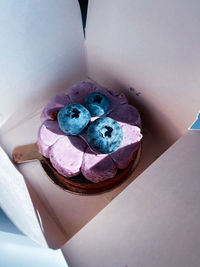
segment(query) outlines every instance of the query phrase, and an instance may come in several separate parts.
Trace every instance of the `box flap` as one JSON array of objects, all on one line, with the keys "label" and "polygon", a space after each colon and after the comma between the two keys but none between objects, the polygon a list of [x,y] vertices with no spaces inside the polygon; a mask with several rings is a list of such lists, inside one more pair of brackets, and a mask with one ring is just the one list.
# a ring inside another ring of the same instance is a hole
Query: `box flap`
[{"label": "box flap", "polygon": [[9,217],[24,233],[28,235],[34,240],[40,243],[41,245],[46,246],[46,241],[43,235],[41,227],[38,221],[26,183],[22,175],[18,172],[5,153],[1,147],[0,150],[0,178],[1,176],[0,183],[0,205]]},{"label": "box flap", "polygon": [[193,266],[200,266],[199,249],[200,251],[199,232],[200,208],[199,210],[200,196],[199,192],[200,184],[200,179],[199,175],[200,171],[199,157],[200,153],[200,132],[194,130],[188,132],[182,137],[118,196],[100,213],[62,248],[67,261],[70,266],[96,266],[97,261],[100,266],[152,266],[157,267],[180,266],[184,267]]},{"label": "box flap", "polygon": [[78,1],[68,0],[64,0],[56,1],[52,0],[48,1],[17,1],[7,0],[1,2],[0,15],[0,34],[1,38],[0,43],[0,109],[0,126],[6,123],[13,127],[26,118],[38,110],[47,100],[57,92],[63,92],[71,84],[86,77],[84,40],[80,10]]},{"label": "box flap", "polygon": [[200,65],[200,36],[199,32],[200,18],[199,14],[200,2],[196,1],[191,2],[176,0],[168,2],[164,0],[158,1],[148,0],[122,1],[118,0],[102,1],[90,0],[89,5],[86,29],[86,42],[88,58],[89,76],[101,83],[118,88],[122,86],[126,88],[129,95],[134,99],[145,115],[147,121],[151,122],[151,129],[155,123],[157,128],[162,128],[162,133],[167,133],[174,140],[179,137],[192,124],[199,109],[199,105],[200,89],[199,91],[200,77],[199,73]]},{"label": "box flap", "polygon": [[[0,178],[0,205],[6,214],[19,229],[31,238],[38,243],[43,246],[47,246],[54,249],[58,249],[60,246],[66,242],[66,233],[64,229],[56,217],[54,212],[43,195],[38,194],[38,188],[34,188],[29,180],[24,177],[14,166],[5,153],[1,147],[0,150]],[[34,178],[33,181],[39,179],[41,185],[41,173],[36,171],[32,171],[30,167],[29,168],[27,173]],[[39,187],[39,184],[36,185]]]}]

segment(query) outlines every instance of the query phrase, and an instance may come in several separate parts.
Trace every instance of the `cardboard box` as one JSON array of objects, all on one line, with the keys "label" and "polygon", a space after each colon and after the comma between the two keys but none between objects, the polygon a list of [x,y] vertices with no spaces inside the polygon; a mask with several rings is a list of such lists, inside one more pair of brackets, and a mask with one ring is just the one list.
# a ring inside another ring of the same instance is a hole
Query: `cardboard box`
[{"label": "cardboard box", "polygon": [[[199,246],[196,220],[200,218],[199,209],[199,197],[196,191],[199,184],[199,165],[197,159],[198,155],[199,133],[195,131],[184,134],[195,119],[199,109],[199,96],[200,38],[198,25],[200,21],[199,12],[200,4],[195,1],[191,3],[176,0],[172,2],[143,0],[127,1],[113,0],[103,1],[90,0],[86,28],[86,38],[84,39],[78,2],[70,0],[49,1],[4,1],[0,10],[0,26],[1,106],[0,110],[1,126],[0,132],[1,156],[0,204],[6,213],[23,232],[42,245],[62,249],[70,266],[192,266],[199,266],[198,254]],[[142,115],[144,126],[144,135],[143,150],[139,166],[121,186],[109,192],[94,196],[80,196],[67,193],[52,183],[38,162],[32,162],[19,166],[19,173],[8,159],[5,153],[10,157],[14,147],[35,142],[40,123],[39,116],[45,103],[58,92],[66,92],[71,85],[89,77],[102,85],[124,92],[132,103],[138,107]],[[181,139],[162,156],[160,155],[179,138]],[[182,219],[187,215],[187,221],[178,220],[177,216]],[[191,176],[189,181],[188,165]]]}]

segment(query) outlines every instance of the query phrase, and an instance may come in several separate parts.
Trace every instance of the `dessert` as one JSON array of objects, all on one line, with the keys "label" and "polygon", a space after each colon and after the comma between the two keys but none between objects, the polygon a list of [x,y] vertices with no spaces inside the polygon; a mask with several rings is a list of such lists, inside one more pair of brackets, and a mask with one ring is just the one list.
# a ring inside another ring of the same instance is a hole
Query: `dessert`
[{"label": "dessert", "polygon": [[54,168],[67,179],[82,174],[85,178],[93,183],[98,183],[115,177],[120,169],[125,169],[135,158],[142,138],[141,129],[141,121],[140,116],[136,108],[129,104],[124,94],[119,94],[107,88],[97,86],[88,80],[75,85],[70,89],[68,94],[58,94],[45,106],[41,115],[42,124],[38,133],[38,147],[40,152],[44,157],[49,159]]}]

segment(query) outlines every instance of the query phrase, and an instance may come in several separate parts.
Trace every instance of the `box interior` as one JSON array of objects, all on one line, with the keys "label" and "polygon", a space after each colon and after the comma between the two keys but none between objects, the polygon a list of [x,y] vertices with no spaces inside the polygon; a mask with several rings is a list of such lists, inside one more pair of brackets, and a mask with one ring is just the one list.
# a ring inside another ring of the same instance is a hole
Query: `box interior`
[{"label": "box interior", "polygon": [[[36,1],[24,4],[21,8],[17,5],[11,10],[8,3],[0,12],[2,16],[6,13],[0,32],[5,37],[4,46],[0,48],[4,69],[2,80],[1,118],[0,141],[3,148],[10,157],[14,147],[35,142],[37,138],[37,132],[40,125],[39,117],[43,106],[55,93],[66,91],[73,83],[89,77],[103,85],[125,93],[131,102],[139,108],[144,123],[143,132],[144,133],[142,154],[138,167],[122,185],[111,191],[94,196],[81,196],[67,193],[52,183],[38,162],[32,162],[18,166],[18,168],[31,188],[38,197],[38,204],[32,199],[43,229],[43,233],[49,246],[53,248],[58,248],[71,238],[128,185],[153,162],[178,138],[183,134],[195,118],[198,108],[198,98],[199,94],[197,85],[200,81],[197,71],[199,64],[199,48],[195,45],[199,35],[195,35],[196,23],[195,19],[187,23],[194,14],[187,14],[187,18],[183,14],[187,9],[179,5],[177,0],[173,5],[176,15],[172,12],[164,1],[151,3],[137,0],[133,2],[127,1],[99,1],[91,0],[89,4],[85,42],[83,35],[80,11],[78,5],[75,1],[60,1],[58,6],[53,0],[48,3]],[[15,27],[14,36],[7,31]],[[186,25],[183,33],[181,25]],[[184,57],[187,51],[188,58]],[[33,237],[30,230],[29,236]]]},{"label": "box interior", "polygon": [[[200,130],[194,130],[188,131],[164,153],[146,170],[102,211],[62,247],[62,251],[69,265],[73,266],[94,267],[98,261],[103,266],[150,266],[159,267],[180,266],[184,267],[193,266],[200,266],[199,251],[200,246],[199,239],[199,222],[200,214],[199,205],[200,201],[199,186],[199,179],[200,167],[199,162]],[[98,248],[94,249],[98,243]]]}]

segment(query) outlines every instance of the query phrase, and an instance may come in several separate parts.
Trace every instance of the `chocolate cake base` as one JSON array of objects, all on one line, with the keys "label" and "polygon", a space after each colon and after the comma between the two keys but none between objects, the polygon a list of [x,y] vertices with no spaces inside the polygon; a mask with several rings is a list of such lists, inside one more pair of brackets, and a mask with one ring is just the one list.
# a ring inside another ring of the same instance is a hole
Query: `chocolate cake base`
[{"label": "chocolate cake base", "polygon": [[88,180],[81,174],[78,175],[70,178],[67,178],[59,174],[55,169],[47,158],[43,157],[40,160],[41,164],[51,181],[66,191],[77,194],[85,194],[87,195],[92,194],[96,194],[104,192],[112,189],[116,187],[122,183],[135,168],[137,165],[140,157],[141,151],[141,145],[140,145],[135,158],[125,169],[118,169],[118,171],[115,177],[106,180],[101,182],[95,183],[92,182]]}]

